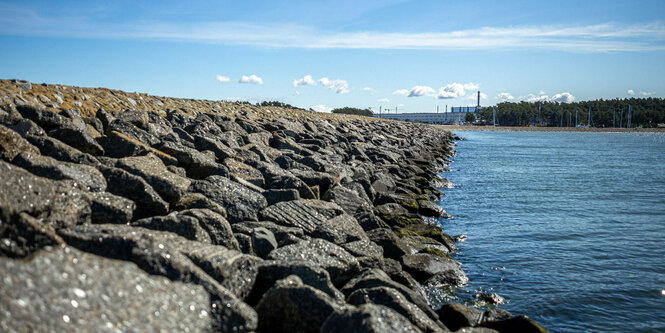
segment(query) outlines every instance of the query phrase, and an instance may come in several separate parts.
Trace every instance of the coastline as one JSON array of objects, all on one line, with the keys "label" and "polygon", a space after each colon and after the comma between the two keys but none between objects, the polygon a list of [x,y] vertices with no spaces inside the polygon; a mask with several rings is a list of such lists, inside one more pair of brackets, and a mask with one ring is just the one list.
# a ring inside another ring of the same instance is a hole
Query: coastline
[{"label": "coastline", "polygon": [[623,133],[648,133],[652,132],[661,133],[665,132],[665,128],[630,128],[632,129],[624,128],[586,128],[564,127],[529,127],[507,126],[498,126],[494,127],[490,126],[471,126],[449,125],[434,125],[432,126],[451,131],[496,131],[515,132],[519,131],[530,132],[592,132]]},{"label": "coastline", "polygon": [[[438,332],[479,326],[502,332],[526,325],[541,332],[546,330],[529,318],[495,310],[483,311],[451,302],[436,310],[429,305],[423,288],[454,288],[467,282],[467,277],[454,257],[455,239],[425,219],[447,217],[446,211],[434,203],[447,183],[437,175],[449,164],[456,138],[447,130],[421,124],[385,121],[366,117],[314,113],[306,110],[228,102],[168,98],[105,89],[33,84],[23,81],[1,80],[0,143],[0,211],[3,222],[0,267],[16,273],[1,288],[0,306],[13,315],[0,321],[8,331],[18,327],[51,330],[70,328],[93,330],[100,323],[83,301],[72,303],[68,290],[103,303],[109,314],[123,313],[119,322],[157,330],[280,331],[343,331],[361,326],[367,332],[396,330]],[[128,295],[123,304],[108,301],[101,296],[110,292]],[[63,274],[88,276],[86,282],[62,278]],[[36,312],[34,306],[57,303],[47,312]],[[194,302],[184,310],[176,305],[183,301]],[[75,303],[76,313],[63,312]],[[36,286],[24,281],[40,280]]]}]

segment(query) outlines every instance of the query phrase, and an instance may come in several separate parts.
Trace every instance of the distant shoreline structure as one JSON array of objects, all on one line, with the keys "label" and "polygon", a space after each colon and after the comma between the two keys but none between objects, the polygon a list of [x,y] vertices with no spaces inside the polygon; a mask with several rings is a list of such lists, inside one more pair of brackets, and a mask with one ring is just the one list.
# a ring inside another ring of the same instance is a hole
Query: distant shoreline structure
[{"label": "distant shoreline structure", "polygon": [[476,126],[454,125],[435,125],[435,126],[452,131],[498,131],[513,132],[517,131],[530,132],[618,132],[624,133],[649,132],[665,133],[665,128],[586,128],[564,127],[540,127],[536,126],[532,127],[520,126]]}]

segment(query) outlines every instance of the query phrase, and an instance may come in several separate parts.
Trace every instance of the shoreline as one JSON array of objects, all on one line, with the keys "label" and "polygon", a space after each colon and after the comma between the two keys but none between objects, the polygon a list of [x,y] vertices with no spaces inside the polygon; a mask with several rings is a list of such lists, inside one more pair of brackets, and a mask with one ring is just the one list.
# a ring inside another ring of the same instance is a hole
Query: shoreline
[{"label": "shoreline", "polygon": [[471,126],[449,125],[434,125],[432,126],[451,131],[489,131],[512,132],[519,132],[517,131],[526,132],[593,132],[616,133],[665,133],[665,128],[630,128],[632,129],[624,128],[586,128],[564,127],[529,127],[507,126],[498,126],[494,127],[490,126]]},{"label": "shoreline", "polygon": [[[11,308],[11,319],[0,322],[3,327],[55,331],[66,329],[93,330],[99,318],[82,303],[73,303],[78,312],[36,311],[32,305],[47,302],[70,302],[69,289],[105,304],[100,308],[119,313],[121,305],[109,302],[101,295],[118,292],[129,295],[122,307],[131,307],[142,302],[171,305],[156,312],[149,305],[123,314],[123,325],[170,331],[203,326],[220,331],[311,331],[334,332],[362,328],[369,333],[395,330],[438,332],[476,326],[507,332],[525,326],[546,332],[536,321],[500,310],[483,311],[457,303],[447,303],[437,310],[429,304],[425,289],[452,290],[469,281],[455,258],[456,240],[426,219],[448,217],[444,209],[435,203],[448,183],[438,175],[449,164],[457,138],[450,131],[421,124],[378,120],[366,117],[312,113],[304,110],[151,96],[145,94],[4,80],[0,87],[0,211],[4,229],[0,230],[0,271],[17,271],[0,289],[0,308]],[[105,281],[102,286],[60,277],[84,273],[89,281]],[[193,294],[183,300],[195,302],[182,311],[171,297]],[[37,286],[24,281],[40,280]]]}]

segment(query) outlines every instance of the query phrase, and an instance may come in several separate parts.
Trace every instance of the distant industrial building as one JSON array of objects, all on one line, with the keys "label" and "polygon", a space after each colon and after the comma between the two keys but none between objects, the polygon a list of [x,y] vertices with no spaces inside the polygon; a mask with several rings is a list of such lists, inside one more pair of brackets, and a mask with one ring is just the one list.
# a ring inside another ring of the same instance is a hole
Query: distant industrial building
[{"label": "distant industrial building", "polygon": [[461,124],[465,119],[466,113],[474,113],[478,107],[452,107],[451,112],[435,113],[392,113],[374,114],[374,117],[402,121],[407,121],[434,124]]},{"label": "distant industrial building", "polygon": [[407,121],[434,124],[460,124],[465,121],[466,113],[475,113],[480,107],[480,93],[478,90],[477,97],[477,106],[451,107],[451,112],[447,112],[447,105],[446,108],[446,112],[440,113],[439,112],[433,113],[384,113],[374,114],[374,117],[402,121]]}]

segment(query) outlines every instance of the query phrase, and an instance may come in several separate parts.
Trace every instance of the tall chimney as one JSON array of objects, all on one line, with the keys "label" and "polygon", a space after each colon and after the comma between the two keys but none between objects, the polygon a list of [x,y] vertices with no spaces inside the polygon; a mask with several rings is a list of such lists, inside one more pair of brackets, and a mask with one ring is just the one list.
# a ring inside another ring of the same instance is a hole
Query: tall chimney
[{"label": "tall chimney", "polygon": [[480,107],[480,91],[478,91],[477,94],[477,107]]}]

